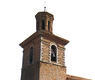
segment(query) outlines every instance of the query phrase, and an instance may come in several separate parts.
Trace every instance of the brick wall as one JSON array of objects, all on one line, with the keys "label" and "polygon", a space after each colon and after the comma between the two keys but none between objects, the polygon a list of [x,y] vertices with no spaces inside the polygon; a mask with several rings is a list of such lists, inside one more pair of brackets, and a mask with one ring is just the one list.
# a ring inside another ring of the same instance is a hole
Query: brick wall
[{"label": "brick wall", "polygon": [[41,44],[42,42],[41,49],[42,47],[41,52],[41,57],[42,57],[41,61],[46,62],[52,63],[51,60],[51,55],[50,57],[51,51],[50,52],[51,48],[50,50],[51,46],[52,45],[56,45],[57,49],[57,63],[56,64],[60,65],[65,66],[64,59],[64,45],[57,44],[51,41],[47,40],[43,38]]},{"label": "brick wall", "polygon": [[66,71],[64,67],[62,66],[60,66],[53,64],[46,63],[40,62],[40,74],[39,79],[42,80],[66,80],[66,76],[65,71]]}]

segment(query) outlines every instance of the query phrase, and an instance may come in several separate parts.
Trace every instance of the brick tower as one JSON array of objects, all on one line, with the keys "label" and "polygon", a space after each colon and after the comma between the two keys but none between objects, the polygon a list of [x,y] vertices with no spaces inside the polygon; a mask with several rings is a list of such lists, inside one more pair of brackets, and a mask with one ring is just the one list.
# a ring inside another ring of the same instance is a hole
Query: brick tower
[{"label": "brick tower", "polygon": [[57,36],[53,34],[53,29],[52,25],[53,25],[54,16],[51,14],[47,12],[38,12],[35,17],[36,17],[36,32],[30,36],[30,37],[23,41],[20,45],[23,49],[23,62],[22,67],[21,80],[66,80],[66,69],[64,60],[65,48],[64,48],[65,46],[69,41],[60,37]]}]

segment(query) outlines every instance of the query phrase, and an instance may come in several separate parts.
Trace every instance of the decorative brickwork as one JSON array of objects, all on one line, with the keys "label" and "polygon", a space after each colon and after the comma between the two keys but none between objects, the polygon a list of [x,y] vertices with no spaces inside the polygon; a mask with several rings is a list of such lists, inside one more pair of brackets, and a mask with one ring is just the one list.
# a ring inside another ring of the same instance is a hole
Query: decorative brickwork
[{"label": "decorative brickwork", "polygon": [[[73,76],[68,75],[66,74],[65,59],[65,46],[69,41],[63,38],[57,36],[53,34],[52,30],[52,26],[54,18],[53,15],[47,12],[41,12],[37,13],[35,17],[36,17],[36,32],[20,44],[20,45],[23,49],[23,60],[21,76],[21,80],[89,80],[87,79],[81,78]],[[31,48],[32,46],[32,53],[30,57]],[[30,62],[31,61],[33,62]]]},{"label": "decorative brickwork", "polygon": [[64,56],[65,52],[64,51],[64,47],[58,47],[58,63],[64,66],[65,66],[65,62],[64,59],[65,61]]},{"label": "decorative brickwork", "polygon": [[41,49],[42,47],[41,52],[41,58],[43,59],[40,59],[44,62],[55,63],[53,62],[51,62],[51,48],[50,50],[51,46],[52,45],[56,45],[57,49],[57,62],[54,64],[62,65],[60,66],[65,66],[64,57],[64,46],[62,45],[57,44],[49,40],[47,40],[43,38],[41,41]]},{"label": "decorative brickwork", "polygon": [[41,50],[42,54],[41,52],[42,56],[42,61],[45,62],[49,62],[50,60],[49,61],[50,57],[49,59],[50,52],[49,54],[50,50],[49,46],[50,48],[50,46],[47,42],[43,41],[42,42],[42,52]]}]

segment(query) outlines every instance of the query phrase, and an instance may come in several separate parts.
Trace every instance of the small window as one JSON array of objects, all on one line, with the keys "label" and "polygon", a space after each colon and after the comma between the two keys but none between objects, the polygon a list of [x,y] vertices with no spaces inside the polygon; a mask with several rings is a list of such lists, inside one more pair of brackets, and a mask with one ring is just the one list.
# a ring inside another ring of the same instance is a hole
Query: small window
[{"label": "small window", "polygon": [[56,62],[57,60],[57,50],[55,45],[52,45],[51,48],[51,61],[52,61]]},{"label": "small window", "polygon": [[37,21],[36,25],[37,24],[36,30],[37,29],[38,30],[39,25],[39,21]]},{"label": "small window", "polygon": [[33,62],[33,47],[31,47],[30,50],[29,62],[31,65]]},{"label": "small window", "polygon": [[46,21],[42,20],[42,29],[45,30],[45,22]]},{"label": "small window", "polygon": [[50,32],[50,21],[48,21],[48,29]]}]

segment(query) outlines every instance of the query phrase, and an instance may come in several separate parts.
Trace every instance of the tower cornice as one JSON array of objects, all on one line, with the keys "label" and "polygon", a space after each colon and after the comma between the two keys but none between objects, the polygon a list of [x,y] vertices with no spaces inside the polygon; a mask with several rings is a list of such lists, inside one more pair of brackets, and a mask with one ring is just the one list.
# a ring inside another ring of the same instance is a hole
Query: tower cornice
[{"label": "tower cornice", "polygon": [[65,39],[60,37],[53,34],[50,34],[46,32],[42,31],[38,32],[36,32],[33,34],[28,38],[21,43],[20,46],[24,48],[25,44],[26,45],[34,39],[39,37],[43,37],[51,41],[53,41],[57,43],[65,46],[68,42],[69,44],[69,41]]},{"label": "tower cornice", "polygon": [[54,17],[53,14],[52,14],[48,12],[39,12],[35,15],[36,19],[37,17],[43,15],[44,16],[48,16],[52,18],[54,21]]}]

